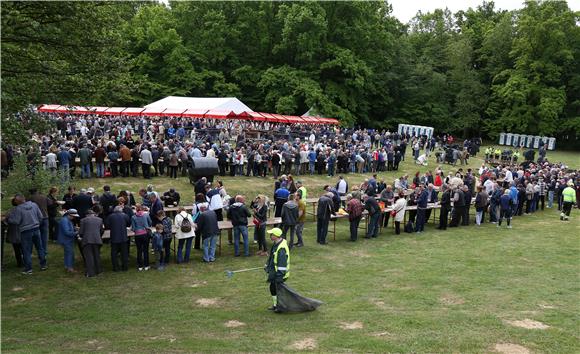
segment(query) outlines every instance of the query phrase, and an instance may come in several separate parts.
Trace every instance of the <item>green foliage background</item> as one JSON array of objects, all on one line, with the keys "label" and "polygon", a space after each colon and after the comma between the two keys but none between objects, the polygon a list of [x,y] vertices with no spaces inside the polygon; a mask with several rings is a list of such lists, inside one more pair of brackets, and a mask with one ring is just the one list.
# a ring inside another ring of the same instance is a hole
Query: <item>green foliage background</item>
[{"label": "green foliage background", "polygon": [[299,115],[312,108],[324,116],[337,117],[346,125],[389,127],[406,122],[433,126],[440,131],[494,138],[502,131],[554,136],[578,144],[580,129],[580,13],[571,11],[565,1],[526,1],[518,11],[498,11],[493,2],[483,2],[480,6],[453,14],[448,9],[419,14],[406,25],[391,16],[391,8],[387,1],[350,2],[170,2],[168,6],[154,2],[2,2],[2,119],[28,104],[55,103],[81,105],[138,106],[169,95],[206,96],[236,96],[255,110]]}]

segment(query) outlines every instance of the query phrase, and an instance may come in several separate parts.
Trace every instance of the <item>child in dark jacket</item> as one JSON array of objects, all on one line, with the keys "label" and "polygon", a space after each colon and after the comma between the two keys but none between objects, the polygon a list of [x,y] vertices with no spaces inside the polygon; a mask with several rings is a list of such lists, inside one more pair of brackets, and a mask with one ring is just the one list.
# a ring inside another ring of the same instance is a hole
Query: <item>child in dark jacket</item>
[{"label": "child in dark jacket", "polygon": [[163,233],[164,229],[163,224],[158,224],[155,226],[156,230],[153,234],[152,239],[152,245],[156,258],[156,266],[157,270],[162,271],[164,270],[164,256]]},{"label": "child in dark jacket", "polygon": [[164,257],[161,260],[161,262],[164,267],[169,264],[170,252],[170,248],[173,237],[172,225],[172,221],[170,217],[166,215],[164,211],[160,210],[158,213],[158,219],[161,220],[163,230],[162,234],[163,238],[163,253]]}]

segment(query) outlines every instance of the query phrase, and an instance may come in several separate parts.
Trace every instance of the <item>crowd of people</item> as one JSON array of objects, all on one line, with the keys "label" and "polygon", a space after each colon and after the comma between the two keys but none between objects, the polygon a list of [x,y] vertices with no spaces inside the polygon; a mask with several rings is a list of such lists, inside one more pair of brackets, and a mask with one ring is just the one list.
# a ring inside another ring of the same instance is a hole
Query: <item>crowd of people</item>
[{"label": "crowd of people", "polygon": [[[193,243],[202,250],[202,262],[216,261],[216,245],[220,232],[219,221],[230,220],[233,233],[234,256],[250,256],[249,225],[254,224],[254,239],[259,257],[268,255],[266,238],[269,210],[273,204],[275,222],[269,224],[279,227],[290,248],[305,246],[303,233],[307,220],[307,199],[310,192],[316,196],[316,226],[317,244],[326,245],[330,221],[343,215],[350,220],[350,241],[357,241],[361,219],[368,218],[365,238],[376,238],[392,219],[395,234],[400,234],[403,221],[407,219],[402,231],[422,233],[434,210],[440,209],[437,230],[474,224],[478,226],[487,221],[501,227],[504,222],[511,228],[513,218],[534,213],[545,208],[557,207],[562,221],[568,220],[572,209],[580,199],[580,174],[562,165],[545,162],[539,164],[531,162],[519,165],[484,165],[477,171],[459,169],[454,173],[445,173],[440,165],[433,172],[416,173],[413,178],[403,175],[388,184],[374,174],[359,185],[351,186],[341,174],[335,184],[325,186],[322,191],[309,191],[305,185],[291,175],[282,175],[275,181],[271,204],[267,195],[259,195],[249,203],[243,195],[230,197],[221,181],[210,184],[204,176],[195,183],[195,199],[190,208],[186,208],[179,193],[173,189],[160,194],[150,185],[138,191],[138,195],[125,191],[113,194],[109,185],[104,186],[101,196],[92,189],[81,189],[78,194],[72,186],[62,197],[54,186],[45,195],[36,190],[29,190],[29,199],[20,194],[12,198],[13,207],[5,216],[3,229],[14,250],[16,262],[24,268],[23,274],[32,274],[32,250],[36,248],[41,271],[47,268],[49,240],[57,241],[64,249],[64,268],[69,272],[76,272],[74,263],[75,243],[81,251],[87,277],[95,276],[102,272],[100,252],[104,233],[109,233],[105,239],[110,245],[113,271],[127,271],[131,244],[135,244],[137,269],[144,272],[150,269],[149,255],[152,251],[156,256],[155,269],[163,270],[169,263],[174,235],[177,243],[176,263],[189,263]],[[470,218],[470,208],[475,208],[475,219]],[[173,217],[166,215],[171,208],[176,211]]]},{"label": "crowd of people", "polygon": [[[460,148],[451,135],[443,134],[436,137],[412,136],[383,130],[344,128],[331,125],[284,124],[250,121],[193,119],[187,118],[164,119],[149,117],[140,117],[76,115],[64,115],[44,114],[47,119],[55,122],[55,130],[49,134],[33,137],[37,144],[33,144],[24,152],[30,171],[44,168],[67,179],[74,178],[142,176],[146,179],[162,175],[175,178],[179,175],[186,176],[193,158],[208,157],[218,159],[219,175],[272,176],[276,178],[282,174],[326,174],[331,177],[337,174],[396,171],[404,159],[408,146],[414,159],[418,164],[426,164],[431,152],[437,148],[440,152],[450,142],[473,157],[479,150],[480,139],[465,140]],[[1,160],[3,176],[7,177],[14,163],[14,157],[18,152],[9,146],[3,146]]]},{"label": "crowd of people", "polygon": [[[491,161],[492,150],[486,149],[486,163],[477,171],[461,167],[451,173],[439,158],[450,151],[463,164],[479,152],[480,139],[465,140],[460,145],[449,135],[415,137],[402,134],[366,129],[351,129],[321,125],[281,125],[264,122],[190,119],[178,118],[166,120],[147,118],[46,115],[57,124],[54,133],[34,138],[39,143],[24,151],[30,174],[42,167],[68,180],[77,178],[142,176],[146,179],[161,175],[175,178],[180,173],[185,176],[193,158],[217,157],[220,175],[271,176],[276,180],[272,197],[275,217],[290,248],[305,246],[303,233],[306,222],[306,202],[309,192],[297,176],[309,174],[339,175],[336,185],[326,185],[321,193],[315,190],[317,243],[325,245],[331,219],[347,215],[350,223],[350,241],[357,241],[361,220],[368,217],[366,238],[375,238],[391,221],[396,235],[402,231],[422,233],[434,210],[440,209],[438,229],[491,222],[511,228],[513,217],[558,205],[561,221],[568,220],[572,207],[578,200],[580,174],[564,165],[549,162],[542,147],[537,162],[528,156],[520,164],[515,159]],[[36,247],[41,270],[47,268],[48,239],[63,245],[65,270],[76,273],[74,262],[75,243],[79,245],[85,266],[85,275],[91,277],[101,273],[100,250],[104,238],[110,244],[113,271],[127,271],[131,243],[135,243],[137,270],[150,270],[149,254],[153,251],[156,258],[155,267],[161,270],[169,264],[174,234],[177,244],[176,263],[190,262],[192,246],[203,249],[203,262],[215,262],[216,246],[220,232],[219,221],[231,221],[235,256],[250,256],[249,226],[253,224],[257,255],[267,255],[266,229],[269,222],[270,196],[259,195],[249,202],[244,195],[229,196],[221,182],[211,183],[204,176],[194,182],[195,197],[191,208],[185,208],[179,192],[172,189],[161,194],[150,184],[136,195],[122,190],[116,196],[107,185],[100,196],[91,188],[77,192],[72,185],[62,197],[54,186],[45,195],[36,190],[29,191],[29,198],[19,193],[11,199],[13,208],[5,214],[3,231],[14,249],[17,263],[26,275],[32,273],[32,250]],[[416,163],[424,166],[433,152],[440,164],[434,170],[412,176],[401,175],[389,183],[377,178],[378,172],[391,171],[397,176],[399,163],[405,159],[408,146]],[[16,153],[9,145],[2,148],[2,173],[8,177]],[[348,186],[347,173],[360,173],[372,175],[360,185]],[[470,220],[470,210],[475,207],[475,220]],[[163,208],[173,208],[171,217]],[[81,168],[77,176],[76,158]]]}]

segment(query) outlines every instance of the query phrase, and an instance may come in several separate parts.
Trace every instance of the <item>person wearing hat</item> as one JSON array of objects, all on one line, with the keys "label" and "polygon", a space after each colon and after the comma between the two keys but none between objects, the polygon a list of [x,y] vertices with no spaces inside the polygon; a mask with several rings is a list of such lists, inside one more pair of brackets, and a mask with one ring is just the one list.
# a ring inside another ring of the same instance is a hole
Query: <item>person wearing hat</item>
[{"label": "person wearing hat", "polygon": [[277,291],[276,284],[285,282],[289,278],[290,262],[290,252],[287,241],[282,236],[283,231],[279,228],[273,228],[267,232],[273,242],[268,260],[266,265],[265,270],[268,275],[267,281],[270,283],[270,291],[274,305],[268,309],[278,313],[277,304]]},{"label": "person wearing hat", "polygon": [[563,207],[562,211],[560,215],[560,220],[564,221],[564,220],[568,222],[572,207],[576,202],[576,191],[574,188],[574,183],[571,179],[567,183],[567,187],[563,190],[562,195],[563,203]]},{"label": "person wearing hat", "polygon": [[66,271],[72,273],[76,273],[76,270],[74,270],[74,244],[77,236],[77,232],[73,224],[74,217],[78,219],[79,215],[76,209],[68,209],[65,214],[61,219],[59,223],[58,232],[58,237],[57,239],[58,243],[62,245],[64,250],[64,265]]}]

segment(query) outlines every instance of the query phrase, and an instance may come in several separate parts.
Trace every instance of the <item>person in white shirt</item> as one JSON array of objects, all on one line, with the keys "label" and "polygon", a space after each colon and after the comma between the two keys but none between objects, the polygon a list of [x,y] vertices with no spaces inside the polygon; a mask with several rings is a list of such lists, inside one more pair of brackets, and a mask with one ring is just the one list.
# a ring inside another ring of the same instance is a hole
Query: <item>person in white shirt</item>
[{"label": "person in white shirt", "polygon": [[505,181],[509,182],[509,183],[513,182],[513,175],[511,171],[512,170],[507,169],[503,170],[505,171]]},{"label": "person in white shirt", "polygon": [[341,175],[340,177],[339,175],[339,180],[336,187],[337,191],[338,192],[340,196],[345,196],[348,190],[348,184]]},{"label": "person in white shirt", "polygon": [[[179,213],[174,217],[175,233],[176,239],[178,240],[177,257],[177,263],[185,263],[189,262],[192,245],[192,241],[194,240],[195,234],[194,220],[191,214],[188,214],[183,207],[179,207]],[[187,218],[191,227],[191,231],[186,231],[182,230],[182,225]],[[185,256],[183,256],[183,250],[185,244]]]},{"label": "person in white shirt", "polygon": [[491,196],[494,190],[494,184],[495,184],[494,180],[491,179],[493,178],[490,178],[486,180],[483,185],[487,194],[490,196]]}]

